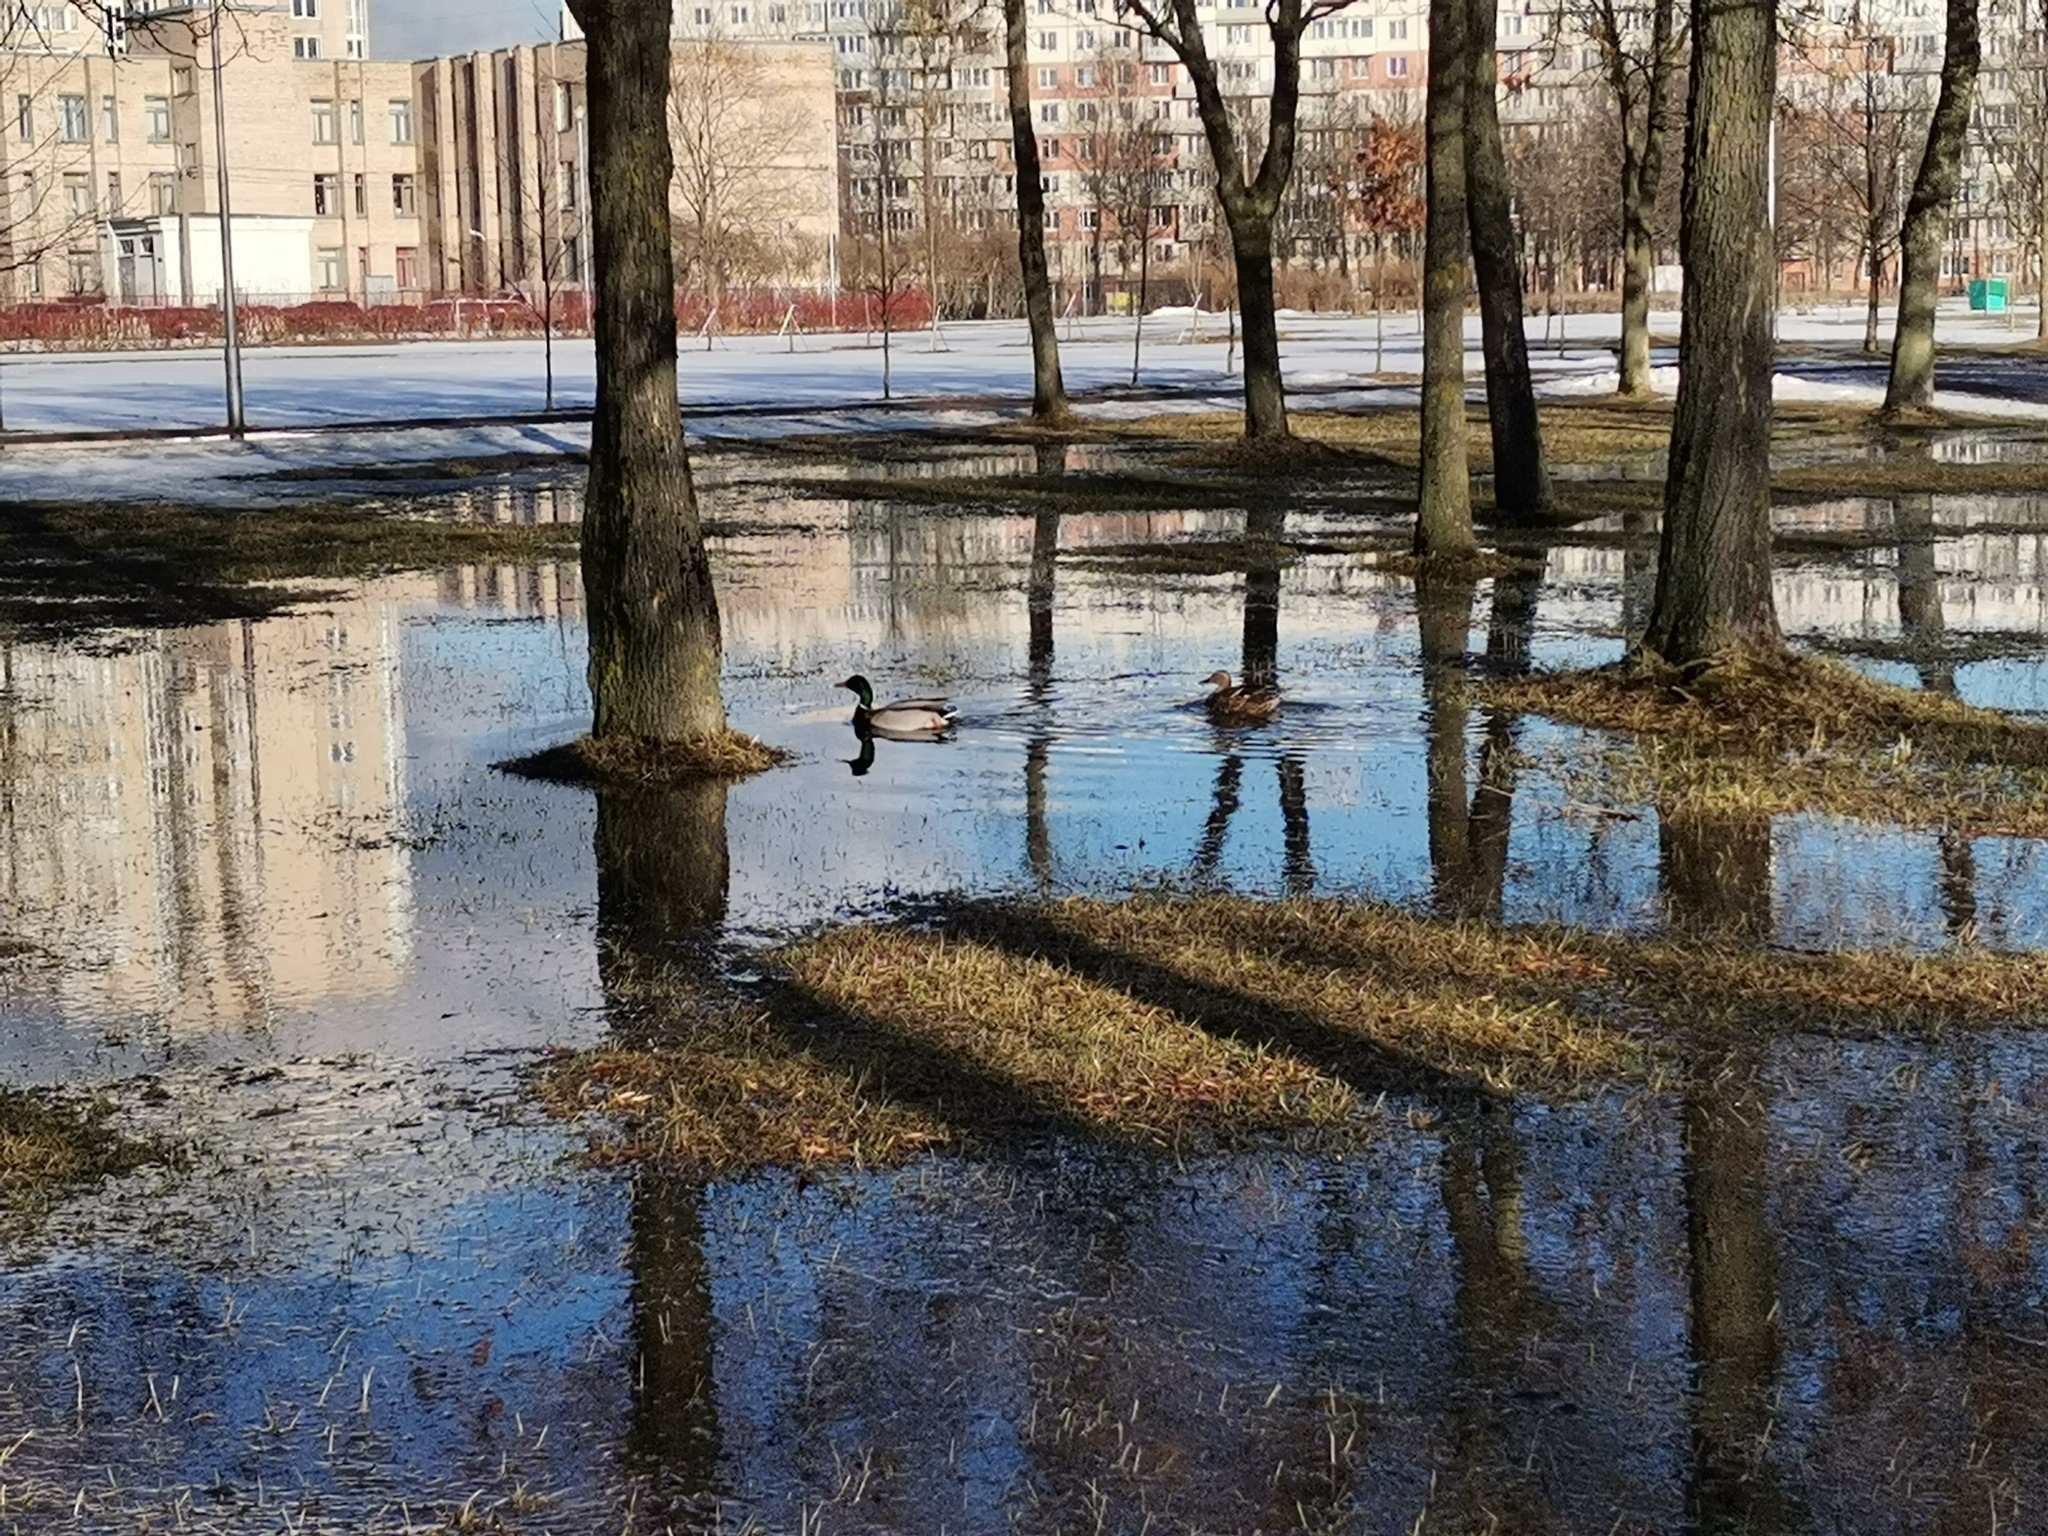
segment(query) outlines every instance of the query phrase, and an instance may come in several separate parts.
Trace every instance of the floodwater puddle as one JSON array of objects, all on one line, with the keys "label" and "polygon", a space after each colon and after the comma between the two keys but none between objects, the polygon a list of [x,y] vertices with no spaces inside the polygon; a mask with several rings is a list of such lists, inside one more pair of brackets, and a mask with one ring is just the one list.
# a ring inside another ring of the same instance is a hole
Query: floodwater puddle
[{"label": "floodwater puddle", "polygon": [[[1537,573],[1417,595],[1361,556],[1320,552],[1214,573],[1125,571],[1089,550],[1244,535],[1235,511],[946,516],[927,505],[789,499],[713,509],[733,723],[800,754],[794,765],[732,787],[625,805],[492,769],[585,724],[581,590],[571,562],[382,577],[281,616],[5,651],[0,911],[40,958],[1,964],[0,1081],[109,1091],[129,1124],[185,1154],[0,1226],[0,1531],[817,1530],[1818,1530],[2029,1529],[2048,1495],[2046,1035],[2025,1028],[1909,1040],[1789,1035],[1702,1060],[1682,1082],[1576,1100],[1387,1098],[1381,1135],[1347,1155],[1240,1151],[1173,1160],[1066,1142],[877,1173],[687,1182],[593,1165],[526,1101],[521,1078],[545,1052],[603,1042],[613,1027],[596,929],[608,904],[699,925],[728,963],[827,921],[897,914],[943,896],[1170,890],[1350,896],[1624,932],[1716,922],[1792,947],[2048,948],[2048,849],[1805,816],[1683,828],[1644,806],[1584,806],[1547,769],[1563,728],[1471,703],[1468,675],[1612,659],[1648,601],[1640,550],[1560,545]],[[2033,534],[2000,532],[1791,563],[1778,576],[1788,631],[1879,646],[1911,633],[2039,644],[2048,625]],[[949,741],[860,743],[835,682],[858,670],[886,694],[950,693],[962,715]],[[1270,725],[1219,730],[1192,704],[1215,669],[1281,684],[1290,702]],[[2048,710],[2036,661],[1959,661],[1938,684],[1983,702]],[[576,516],[559,487],[455,493],[441,514],[497,522]]]}]

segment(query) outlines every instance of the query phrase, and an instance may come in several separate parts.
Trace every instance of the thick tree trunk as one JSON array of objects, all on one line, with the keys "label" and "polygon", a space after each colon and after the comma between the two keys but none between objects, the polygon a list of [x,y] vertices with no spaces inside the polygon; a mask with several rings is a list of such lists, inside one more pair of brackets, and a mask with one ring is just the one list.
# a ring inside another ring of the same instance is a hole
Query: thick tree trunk
[{"label": "thick tree trunk", "polygon": [[1769,474],[1775,254],[1768,214],[1768,148],[1776,79],[1776,0],[1693,0],[1693,44],[1681,239],[1685,273],[1681,379],[1670,452],[1657,586],[1643,649],[1675,664],[1690,664],[1732,650],[1776,654],[1783,646],[1772,590]]},{"label": "thick tree trunk", "polygon": [[1978,0],[1947,0],[1944,54],[1939,91],[1927,141],[1908,203],[1901,238],[1901,274],[1899,306],[1885,406],[1886,415],[1930,408],[1933,400],[1935,368],[1935,322],[1941,249],[1950,209],[1961,183],[1962,163],[1981,58]]},{"label": "thick tree trunk", "polygon": [[573,9],[588,38],[589,143],[596,303],[597,391],[582,549],[595,735],[684,739],[723,731],[720,622],[684,440],[676,373],[677,338],[668,193],[674,166],[666,127],[670,82],[670,8],[665,0],[576,0]]},{"label": "thick tree trunk", "polygon": [[1242,319],[1242,338],[1245,384],[1245,435],[1250,438],[1279,439],[1290,435],[1279,354],[1270,219],[1246,211],[1229,219]]},{"label": "thick tree trunk", "polygon": [[1423,369],[1421,415],[1420,501],[1414,547],[1424,557],[1467,555],[1477,551],[1472,525],[1466,428],[1463,330],[1468,244],[1464,123],[1467,92],[1467,0],[1430,0],[1430,65],[1426,111],[1427,205],[1423,286]]},{"label": "thick tree trunk", "polygon": [[1044,202],[1036,128],[1032,118],[1026,5],[1023,0],[1004,0],[1007,89],[1015,170],[1018,238],[1025,308],[1033,354],[1033,417],[1041,421],[1064,420],[1069,414],[1058,353],[1054,311],[1044,235]]},{"label": "thick tree trunk", "polygon": [[1538,519],[1551,509],[1552,498],[1531,376],[1525,330],[1520,254],[1514,228],[1510,185],[1497,104],[1497,0],[1470,0],[1466,40],[1469,50],[1464,132],[1466,187],[1472,256],[1480,302],[1497,516],[1508,522]]}]

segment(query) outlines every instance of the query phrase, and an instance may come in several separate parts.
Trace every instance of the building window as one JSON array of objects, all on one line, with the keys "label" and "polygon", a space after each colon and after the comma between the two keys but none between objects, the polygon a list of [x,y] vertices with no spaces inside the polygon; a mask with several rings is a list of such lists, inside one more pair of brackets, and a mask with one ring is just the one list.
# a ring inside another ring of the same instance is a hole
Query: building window
[{"label": "building window", "polygon": [[95,213],[91,180],[88,174],[70,173],[63,176],[67,210],[73,219],[91,219]]},{"label": "building window", "polygon": [[353,203],[355,216],[360,219],[368,219],[367,177],[363,174],[358,172],[353,178]]},{"label": "building window", "polygon": [[144,101],[147,139],[153,143],[169,142],[171,136],[171,114],[169,98],[161,96],[147,96]]},{"label": "building window", "polygon": [[560,189],[559,206],[563,212],[576,212],[580,206],[580,183],[577,162],[569,160],[560,161],[558,184]]},{"label": "building window", "polygon": [[102,137],[105,142],[114,143],[119,141],[119,115],[116,97],[110,94],[102,96]]},{"label": "building window", "polygon": [[22,142],[32,142],[34,135],[34,110],[32,97],[27,94],[19,94],[17,98],[17,124],[18,136]]},{"label": "building window", "polygon": [[28,263],[23,270],[24,278],[24,286],[29,297],[38,299],[44,296],[43,270],[40,260],[35,260]]},{"label": "building window", "polygon": [[173,94],[179,96],[191,96],[194,92],[194,71],[191,65],[178,64],[172,67]]},{"label": "building window", "polygon": [[1057,124],[1060,120],[1060,104],[1056,102],[1046,102],[1040,104],[1039,119],[1042,123]]},{"label": "building window", "polygon": [[711,7],[701,5],[694,8],[693,17],[695,24],[702,27],[709,27],[712,23],[713,13]]},{"label": "building window", "polygon": [[95,254],[73,253],[68,257],[67,272],[70,295],[82,296],[101,291],[101,274],[99,258]]},{"label": "building window", "polygon": [[413,104],[410,99],[389,101],[389,117],[390,141],[394,144],[411,144],[415,141]]},{"label": "building window", "polygon": [[81,95],[66,94],[59,97],[59,137],[63,142],[75,144],[87,142],[89,137],[86,98]]},{"label": "building window", "polygon": [[318,35],[294,36],[293,43],[294,57],[301,60],[317,60],[323,56],[322,41]]},{"label": "building window", "polygon": [[151,211],[158,216],[173,215],[178,212],[177,189],[177,179],[173,174],[160,172],[152,174],[150,179]]},{"label": "building window", "polygon": [[1043,161],[1056,161],[1060,155],[1060,141],[1056,138],[1048,138],[1041,141],[1040,151]]},{"label": "building window", "polygon": [[348,102],[348,113],[350,142],[357,145],[363,144],[365,137],[365,117],[363,103],[359,98]]},{"label": "building window", "polygon": [[1051,52],[1057,51],[1059,47],[1059,36],[1057,32],[1049,31],[1042,31],[1037,34],[1037,45],[1042,51]]},{"label": "building window", "polygon": [[566,132],[574,126],[574,100],[572,87],[565,83],[558,83],[555,89],[555,123],[557,132]]},{"label": "building window", "polygon": [[1084,65],[1077,67],[1075,74],[1075,86],[1080,89],[1093,89],[1096,84],[1096,73],[1093,66]]},{"label": "building window", "polygon": [[315,216],[334,216],[340,213],[340,199],[339,176],[333,173],[320,173],[313,177],[313,202]]},{"label": "building window", "polygon": [[1055,67],[1041,67],[1038,72],[1037,81],[1039,89],[1058,89],[1060,82],[1059,70]]},{"label": "building window", "polygon": [[124,200],[122,179],[119,172],[109,172],[107,176],[107,212],[109,217],[120,217]]},{"label": "building window", "polygon": [[732,23],[736,25],[746,25],[750,19],[750,10],[748,6],[743,4],[734,4],[729,9]]},{"label": "building window", "polygon": [[400,289],[418,288],[418,251],[416,247],[401,247],[395,250],[395,284]]},{"label": "building window", "polygon": [[1406,19],[1393,19],[1389,21],[1387,36],[1392,40],[1405,40],[1408,35],[1408,23]]},{"label": "building window", "polygon": [[1408,73],[1408,60],[1404,57],[1396,56],[1387,61],[1387,72],[1390,78],[1398,78],[1405,77]]},{"label": "building window", "polygon": [[1101,227],[1100,210],[1095,208],[1087,208],[1080,211],[1079,216],[1080,228],[1085,231],[1098,231]]},{"label": "building window", "polygon": [[1060,211],[1055,208],[1046,208],[1043,215],[1043,228],[1049,232],[1057,233],[1060,228]]},{"label": "building window", "polygon": [[338,247],[322,247],[317,250],[318,281],[323,291],[342,288],[342,250]]},{"label": "building window", "polygon": [[402,217],[416,217],[417,210],[416,180],[413,174],[393,174],[392,181],[393,206],[395,215]]},{"label": "building window", "polygon": [[295,19],[317,19],[319,14],[318,0],[292,0],[292,14]]},{"label": "building window", "polygon": [[312,143],[323,145],[330,145],[336,143],[336,126],[335,107],[333,101],[316,99],[311,102]]}]

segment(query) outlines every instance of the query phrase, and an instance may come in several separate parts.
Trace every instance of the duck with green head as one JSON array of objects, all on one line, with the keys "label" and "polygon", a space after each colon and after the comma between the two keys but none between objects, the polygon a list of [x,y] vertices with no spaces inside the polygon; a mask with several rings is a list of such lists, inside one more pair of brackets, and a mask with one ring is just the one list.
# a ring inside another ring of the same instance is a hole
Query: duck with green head
[{"label": "duck with green head", "polygon": [[857,702],[852,721],[857,731],[888,737],[927,739],[942,734],[954,725],[958,711],[946,699],[930,697],[898,700],[876,708],[871,683],[862,675],[855,673],[837,686],[854,692]]}]

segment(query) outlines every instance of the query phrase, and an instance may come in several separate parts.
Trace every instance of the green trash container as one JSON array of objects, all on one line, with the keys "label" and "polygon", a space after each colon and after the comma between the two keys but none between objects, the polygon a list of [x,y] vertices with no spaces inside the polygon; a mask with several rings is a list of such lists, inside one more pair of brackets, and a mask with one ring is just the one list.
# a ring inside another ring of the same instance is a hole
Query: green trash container
[{"label": "green trash container", "polygon": [[1971,311],[1993,314],[2007,313],[2009,302],[2009,282],[2005,278],[1972,280],[1968,290]]}]

